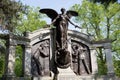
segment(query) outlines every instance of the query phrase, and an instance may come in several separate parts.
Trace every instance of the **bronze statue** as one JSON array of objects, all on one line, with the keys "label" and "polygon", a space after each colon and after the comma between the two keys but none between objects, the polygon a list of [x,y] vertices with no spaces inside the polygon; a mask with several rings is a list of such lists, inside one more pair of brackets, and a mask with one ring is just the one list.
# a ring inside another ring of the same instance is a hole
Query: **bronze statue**
[{"label": "bronze statue", "polygon": [[[73,24],[70,20],[71,17],[74,16],[78,16],[78,13],[74,11],[68,10],[70,11],[66,11],[63,7],[61,10],[61,14],[58,14],[55,10],[51,9],[41,9],[40,12],[45,14],[52,19],[52,21],[51,25],[55,26],[56,34],[56,41],[55,39],[56,43],[56,49],[54,53],[55,53],[54,62],[55,60],[55,66],[59,67],[60,68],[67,68],[69,67],[71,63],[71,58],[69,50],[68,52],[67,36],[68,24],[70,23],[76,27],[78,27],[77,25]],[[58,74],[58,71],[55,71],[55,74]]]},{"label": "bronze statue", "polygon": [[[59,54],[65,53],[69,53],[67,50],[68,46],[67,45],[67,37],[68,23],[69,22],[76,27],[79,27],[75,25],[70,21],[70,18],[73,16],[78,16],[78,13],[74,11],[70,11],[70,10],[66,12],[64,8],[62,8],[61,11],[63,13],[59,14],[54,10],[52,9],[41,9],[40,12],[43,13],[48,14],[46,15],[52,19],[52,23],[50,23],[56,27],[56,49]],[[61,64],[65,64],[63,63],[61,62]]]}]

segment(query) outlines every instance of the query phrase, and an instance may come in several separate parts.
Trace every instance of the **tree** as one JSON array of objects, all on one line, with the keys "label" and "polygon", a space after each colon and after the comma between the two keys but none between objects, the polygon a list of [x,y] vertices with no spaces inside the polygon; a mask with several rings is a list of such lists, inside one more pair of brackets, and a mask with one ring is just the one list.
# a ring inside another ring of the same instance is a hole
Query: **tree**
[{"label": "tree", "polygon": [[5,68],[4,59],[5,58],[2,54],[0,57],[0,76],[1,78],[4,72],[4,66]]},{"label": "tree", "polygon": [[23,54],[22,50],[23,52],[22,46],[16,46],[16,52],[15,56],[16,54],[15,58],[16,56],[15,63],[15,69],[14,70],[17,77],[19,77],[23,76],[23,65],[22,67],[23,63]]},{"label": "tree", "polygon": [[5,62],[5,54],[4,56],[5,51],[5,47],[4,42],[5,44],[4,40],[1,40],[0,38],[0,78],[4,72]]},{"label": "tree", "polygon": [[105,4],[109,4],[111,1],[113,3],[119,1],[117,0],[88,0],[95,3],[98,2],[102,4],[107,3]]},{"label": "tree", "polygon": [[87,0],[94,3],[99,3],[104,5],[106,9],[108,7],[110,3],[114,3],[118,1],[119,0]]},{"label": "tree", "polygon": [[[22,2],[17,2],[14,0],[0,0],[0,31],[2,27],[2,29],[7,29],[11,32],[13,33],[14,29],[15,28],[17,24],[17,20],[20,20],[19,15],[20,12],[23,13],[27,12],[26,11],[26,6],[21,3]],[[5,62],[5,49],[6,51],[5,46],[5,41],[0,39],[0,78],[4,72]]]},{"label": "tree", "polygon": [[[15,33],[13,34],[18,35],[22,36],[24,32],[29,31],[31,32],[38,29],[43,27],[46,23],[44,20],[41,20],[43,16],[39,13],[40,8],[32,8],[28,6],[27,9],[28,13],[26,14],[21,13],[19,17],[20,17],[21,20],[17,21],[17,25],[18,24],[16,28],[15,29]],[[15,68],[15,72],[16,76],[19,76],[17,77],[22,76],[23,76],[22,65],[23,64],[22,61],[23,57],[22,59],[23,55],[22,51],[23,51],[21,46],[17,46],[16,49],[16,60],[15,65],[16,63]]]},{"label": "tree", "polygon": [[[0,0],[0,27],[2,27],[3,29],[3,27],[8,29],[11,33],[17,35],[21,35],[23,32],[28,31],[33,31],[42,27],[44,27],[42,26],[46,24],[46,22],[42,20],[41,21],[42,16],[39,12],[39,8],[32,8],[28,6],[24,5],[20,2],[16,2],[15,0]],[[22,58],[21,59],[22,55],[22,52],[21,47],[17,46],[16,49],[16,55],[17,55],[15,68],[15,72],[17,76],[21,76],[22,74],[22,60],[21,62]],[[4,53],[5,55],[5,48],[4,46],[5,42],[4,40],[0,40],[0,77],[2,76],[4,72],[5,62],[4,62],[5,57]]]},{"label": "tree", "polygon": [[16,30],[17,34],[21,34],[21,32],[24,33],[22,32],[28,31],[32,32],[33,31],[41,28],[45,26],[43,25],[46,25],[46,23],[43,19],[42,21],[43,15],[42,16],[39,12],[40,8],[38,7],[39,8],[34,8],[28,7],[27,10],[28,8],[28,13],[26,14],[21,13],[20,18],[22,19],[16,23],[18,23],[18,27],[17,25]]},{"label": "tree", "polygon": [[0,0],[0,18],[1,18],[3,22],[2,21],[3,25],[5,25],[6,28],[12,32],[13,32],[14,28],[16,25],[16,20],[19,20],[19,13],[21,12],[25,13],[26,9],[26,7],[24,4],[23,6],[21,2],[17,2],[14,0]]},{"label": "tree", "polygon": [[[95,40],[110,39],[114,40],[113,45],[112,43],[113,47],[113,51],[114,50],[116,54],[114,54],[114,57],[117,53],[119,57],[120,55],[120,50],[119,45],[120,47],[119,40],[120,42],[120,37],[118,37],[120,34],[120,28],[119,30],[120,22],[120,5],[117,3],[110,3],[107,7],[103,4],[98,4],[94,3],[84,0],[82,4],[83,5],[79,5],[77,4],[72,7],[72,9],[76,10],[79,14],[79,17],[76,18],[76,22],[80,24],[81,26],[82,27],[87,29],[86,32],[87,33],[91,35],[93,35]],[[104,73],[103,70],[103,69],[107,68],[106,67],[105,58],[105,54],[104,56],[103,51],[100,47],[98,50],[99,55],[98,53],[98,61],[99,73],[102,74],[106,74],[106,70]],[[116,34],[117,36],[117,37],[115,36]],[[117,43],[119,44],[116,44]]]}]

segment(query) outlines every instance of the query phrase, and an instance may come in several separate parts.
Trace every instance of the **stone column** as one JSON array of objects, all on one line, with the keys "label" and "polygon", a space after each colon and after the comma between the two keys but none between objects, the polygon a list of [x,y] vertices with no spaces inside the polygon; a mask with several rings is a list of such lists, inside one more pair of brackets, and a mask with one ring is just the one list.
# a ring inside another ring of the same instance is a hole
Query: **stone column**
[{"label": "stone column", "polygon": [[25,45],[24,50],[24,76],[31,76],[31,46],[29,45]]},{"label": "stone column", "polygon": [[6,58],[8,58],[7,62],[7,66],[6,75],[10,76],[8,75],[13,76],[15,75],[14,70],[15,65],[14,67],[15,63],[15,45],[8,45],[10,46],[6,48],[8,48],[8,54],[7,52],[8,57]]},{"label": "stone column", "polygon": [[[25,46],[23,47],[24,49],[24,62],[23,60],[24,64],[24,76],[30,77],[31,75],[31,47],[30,42],[26,42]],[[24,32],[24,36],[29,39],[29,32]]]},{"label": "stone column", "polygon": [[72,55],[71,50],[72,50],[71,46],[72,48],[71,43],[71,38],[72,37],[68,36],[68,43],[67,41],[68,45],[68,51],[70,52],[71,60],[71,66],[70,66],[72,70],[73,68],[73,67],[72,64],[73,66],[72,61]]},{"label": "stone column", "polygon": [[6,58],[5,71],[5,76],[7,77],[11,77],[15,76],[14,70],[15,64],[15,50],[16,52],[15,48],[16,50],[16,45],[14,40],[10,37],[9,38],[6,42]]},{"label": "stone column", "polygon": [[114,70],[112,58],[111,45],[111,43],[106,43],[104,46],[104,50],[106,57],[107,69],[108,70],[107,73],[109,75],[114,75]]},{"label": "stone column", "polygon": [[92,72],[92,74],[97,74],[98,72],[98,68],[97,59],[97,55],[96,57],[97,51],[96,52],[95,48],[90,48],[90,52],[91,60]]}]

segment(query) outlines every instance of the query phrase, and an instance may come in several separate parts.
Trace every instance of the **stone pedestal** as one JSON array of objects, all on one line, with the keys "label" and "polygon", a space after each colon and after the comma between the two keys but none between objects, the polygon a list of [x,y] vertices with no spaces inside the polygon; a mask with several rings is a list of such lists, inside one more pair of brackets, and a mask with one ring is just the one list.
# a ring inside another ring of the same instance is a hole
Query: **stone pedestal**
[{"label": "stone pedestal", "polygon": [[58,68],[59,73],[58,76],[58,80],[78,80],[78,79],[76,75],[70,67],[69,67],[65,69],[62,69]]},{"label": "stone pedestal", "polygon": [[53,80],[52,77],[47,77],[43,76],[45,77],[33,77],[32,80]]}]

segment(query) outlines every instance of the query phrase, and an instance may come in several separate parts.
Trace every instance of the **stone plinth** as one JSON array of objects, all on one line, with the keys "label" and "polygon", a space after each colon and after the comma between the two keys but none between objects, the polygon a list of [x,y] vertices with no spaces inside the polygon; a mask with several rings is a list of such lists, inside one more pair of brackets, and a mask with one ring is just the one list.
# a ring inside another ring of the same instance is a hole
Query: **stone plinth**
[{"label": "stone plinth", "polygon": [[33,77],[33,79],[31,80],[53,80],[52,77]]},{"label": "stone plinth", "polygon": [[58,68],[59,73],[58,76],[58,80],[78,80],[76,75],[70,67],[66,68],[68,69],[62,69]]}]

